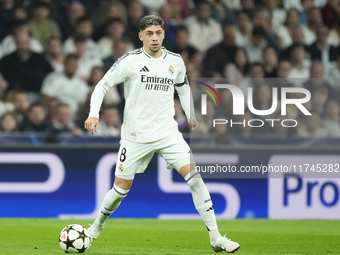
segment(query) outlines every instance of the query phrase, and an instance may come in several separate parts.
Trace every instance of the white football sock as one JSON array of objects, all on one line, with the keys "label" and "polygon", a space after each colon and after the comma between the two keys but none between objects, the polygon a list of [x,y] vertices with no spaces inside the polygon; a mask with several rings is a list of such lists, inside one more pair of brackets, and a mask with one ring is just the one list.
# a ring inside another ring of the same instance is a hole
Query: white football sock
[{"label": "white football sock", "polygon": [[103,200],[95,222],[93,223],[96,228],[101,231],[104,227],[104,225],[109,216],[118,208],[121,202],[126,196],[129,191],[130,190],[125,190],[120,188],[115,185],[114,185],[112,189],[108,191]]},{"label": "white football sock", "polygon": [[214,211],[213,206],[209,192],[200,176],[196,176],[200,173],[188,173],[184,178],[187,182],[191,190],[193,201],[197,210],[201,216],[206,225],[209,232],[210,240],[212,244],[220,235],[218,228]]}]

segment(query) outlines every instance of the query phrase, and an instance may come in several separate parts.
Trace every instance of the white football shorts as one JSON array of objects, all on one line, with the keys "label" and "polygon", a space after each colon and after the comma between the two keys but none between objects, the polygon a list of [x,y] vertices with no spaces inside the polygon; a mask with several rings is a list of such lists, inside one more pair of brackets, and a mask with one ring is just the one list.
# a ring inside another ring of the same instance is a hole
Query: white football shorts
[{"label": "white football shorts", "polygon": [[184,139],[181,133],[177,132],[157,141],[146,143],[138,143],[129,141],[125,139],[121,139],[118,154],[118,158],[116,166],[115,175],[121,179],[130,180],[134,179],[135,173],[143,173],[147,167],[155,152],[167,161],[167,168],[171,169],[175,168],[178,172],[183,166],[194,162],[192,153],[189,146]]}]

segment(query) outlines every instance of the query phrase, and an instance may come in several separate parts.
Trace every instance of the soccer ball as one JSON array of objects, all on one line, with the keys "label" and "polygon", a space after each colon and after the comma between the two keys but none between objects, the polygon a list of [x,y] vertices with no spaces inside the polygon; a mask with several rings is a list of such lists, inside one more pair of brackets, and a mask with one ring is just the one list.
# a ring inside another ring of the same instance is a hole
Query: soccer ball
[{"label": "soccer ball", "polygon": [[61,232],[59,236],[59,242],[61,249],[67,253],[83,253],[89,248],[90,244],[90,239],[88,235],[87,231],[83,226],[76,224],[73,224],[66,226]]}]

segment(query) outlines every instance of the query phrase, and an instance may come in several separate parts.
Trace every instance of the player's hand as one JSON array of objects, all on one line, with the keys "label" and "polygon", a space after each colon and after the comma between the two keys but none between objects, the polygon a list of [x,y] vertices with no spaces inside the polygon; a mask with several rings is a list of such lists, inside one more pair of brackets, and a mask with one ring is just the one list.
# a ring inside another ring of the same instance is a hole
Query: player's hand
[{"label": "player's hand", "polygon": [[191,130],[191,131],[195,132],[199,131],[200,127],[200,123],[195,119],[188,119],[188,122],[190,126]]},{"label": "player's hand", "polygon": [[90,117],[85,121],[84,126],[86,130],[91,131],[92,136],[93,135],[95,131],[96,132],[97,132],[99,127],[99,122],[97,118],[95,117]]}]

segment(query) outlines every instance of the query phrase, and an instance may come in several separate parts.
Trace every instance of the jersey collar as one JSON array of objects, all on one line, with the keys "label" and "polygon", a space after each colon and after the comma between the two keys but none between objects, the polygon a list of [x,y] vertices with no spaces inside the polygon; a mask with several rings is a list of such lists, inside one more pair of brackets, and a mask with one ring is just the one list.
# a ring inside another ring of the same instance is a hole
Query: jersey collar
[{"label": "jersey collar", "polygon": [[152,57],[147,53],[146,52],[144,49],[144,47],[141,48],[142,51],[148,58],[153,59],[164,59],[167,55],[168,54],[166,49],[163,45],[161,48],[162,52],[162,55],[158,58],[154,58]]}]

